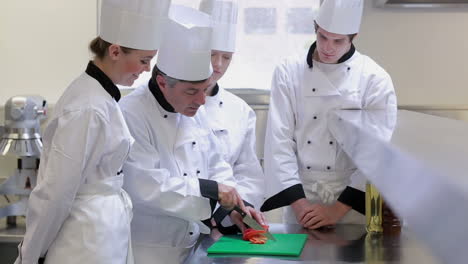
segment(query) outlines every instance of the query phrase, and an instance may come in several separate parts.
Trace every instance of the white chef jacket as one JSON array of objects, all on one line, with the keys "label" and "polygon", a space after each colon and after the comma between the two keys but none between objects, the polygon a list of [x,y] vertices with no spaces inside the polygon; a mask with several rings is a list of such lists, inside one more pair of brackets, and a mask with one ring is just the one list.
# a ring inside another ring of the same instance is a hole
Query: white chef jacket
[{"label": "white chef jacket", "polygon": [[216,85],[214,89],[217,93],[213,96],[206,97],[206,102],[205,106],[210,124],[216,135],[220,140],[223,157],[231,165],[237,184],[237,190],[244,200],[258,209],[263,201],[265,191],[264,176],[261,166],[256,154],[256,149],[255,145],[256,139],[255,127],[256,123],[256,117],[255,113],[247,103],[237,96]]},{"label": "white chef jacket", "polygon": [[[123,182],[120,170],[134,140],[128,130],[119,107],[113,96],[121,97],[118,89],[105,74],[90,62],[87,71],[73,81],[58,101],[50,121],[43,135],[43,151],[38,173],[38,184],[30,194],[26,220],[26,233],[20,249],[20,256],[15,263],[36,264],[39,258],[47,253],[45,263],[126,263],[130,231],[131,209],[131,202],[121,188]],[[90,67],[99,72],[102,78],[95,79],[88,74]]]},{"label": "white chef jacket", "polygon": [[[381,109],[396,108],[396,98],[393,85],[388,73],[367,56],[361,54],[353,48],[343,57],[345,60],[336,64],[324,64],[312,59],[315,43],[311,47],[307,55],[294,56],[287,59],[276,68],[273,76],[265,145],[265,174],[268,178],[267,200],[261,208],[265,211],[288,205],[300,198],[305,198],[314,203],[333,204],[345,190],[364,190],[365,179],[342,149],[336,143],[328,128],[327,121],[328,112],[335,109]],[[294,214],[290,211],[285,213],[286,222],[296,222]]]},{"label": "white chef jacket", "polygon": [[221,157],[216,138],[212,131],[207,125],[206,117],[202,106],[194,117],[188,117],[178,113],[166,111],[155,98],[147,85],[143,85],[121,100],[120,104],[131,133],[135,139],[135,143],[124,166],[126,174],[124,186],[134,202],[134,217],[132,223],[132,237],[134,245],[159,248],[189,248],[193,246],[201,233],[209,233],[209,228],[199,221],[211,218],[211,207],[209,198],[214,197],[204,195],[204,190],[211,189],[213,183],[217,185],[214,181],[235,187],[235,181],[233,177],[231,168]]}]

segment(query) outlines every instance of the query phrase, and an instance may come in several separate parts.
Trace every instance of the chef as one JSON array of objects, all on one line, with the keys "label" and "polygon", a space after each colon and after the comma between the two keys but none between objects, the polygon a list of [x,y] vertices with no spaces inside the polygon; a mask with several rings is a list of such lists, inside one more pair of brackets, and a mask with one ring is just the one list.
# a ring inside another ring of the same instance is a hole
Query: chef
[{"label": "chef", "polygon": [[333,225],[339,222],[364,223],[364,193],[365,179],[344,153],[329,131],[327,123],[327,114],[333,109],[383,109],[396,108],[396,98],[392,81],[388,73],[370,58],[358,52],[353,43],[359,31],[363,8],[363,0],[325,0],[320,7],[315,23],[317,41],[310,46],[307,54],[286,59],[275,69],[272,84],[270,105],[265,143],[265,173],[269,180],[268,198],[262,206],[261,210],[266,211],[285,206],[284,220],[289,223],[298,223],[310,229]]},{"label": "chef", "polygon": [[[86,263],[90,264],[107,263],[133,263],[130,241],[130,226],[132,205],[128,196],[122,189],[123,179],[122,167],[133,141],[117,102],[121,96],[116,84],[131,85],[142,72],[150,70],[150,61],[155,55],[160,43],[160,18],[167,16],[168,6],[165,1],[143,0],[103,0],[101,10],[99,36],[91,42],[90,49],[94,56],[83,73],[71,83],[56,103],[53,114],[43,136],[43,150],[38,175],[38,183],[30,195],[26,220],[26,233],[23,241],[19,248],[19,256],[15,263],[34,264],[41,262],[40,258],[45,257],[45,263],[53,264],[66,263]],[[123,27],[115,27],[116,23]]]},{"label": "chef", "polygon": [[[237,189],[248,205],[247,207],[260,223],[265,224],[265,219],[263,214],[256,215],[253,208],[259,208],[263,201],[264,193],[264,175],[256,154],[255,144],[256,138],[255,130],[256,120],[255,113],[246,102],[217,84],[230,65],[235,48],[237,17],[237,3],[231,0],[203,0],[200,5],[200,11],[210,14],[213,24],[213,31],[211,57],[211,61],[213,69],[212,84],[208,89],[205,107],[211,126],[221,142],[223,157],[232,167],[237,184]],[[221,207],[214,214],[219,231],[227,233],[236,232],[237,228],[230,221],[230,217],[224,218],[229,212]],[[242,230],[246,227],[241,223],[236,223]],[[230,214],[238,214],[235,210]]]},{"label": "chef", "polygon": [[140,87],[120,101],[121,108],[135,142],[124,168],[127,177],[123,186],[129,193],[134,203],[134,217],[132,223],[132,236],[134,249],[135,263],[139,264],[154,263],[182,263],[198,240],[200,233],[210,233],[209,228],[200,221],[209,219],[217,200],[223,207],[232,208],[235,204],[245,211],[245,206],[240,196],[235,189],[236,185],[230,165],[222,159],[216,137],[211,130],[201,107],[205,102],[205,92],[211,82],[212,68],[210,62],[212,28],[208,15],[191,8],[173,5],[170,10],[170,15],[155,67],[148,85]]}]

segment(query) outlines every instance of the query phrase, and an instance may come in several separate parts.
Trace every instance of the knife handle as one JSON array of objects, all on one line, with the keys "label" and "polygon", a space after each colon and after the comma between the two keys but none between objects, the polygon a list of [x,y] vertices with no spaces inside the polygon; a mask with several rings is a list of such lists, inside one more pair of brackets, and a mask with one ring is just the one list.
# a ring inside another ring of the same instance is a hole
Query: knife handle
[{"label": "knife handle", "polygon": [[233,210],[237,211],[243,218],[246,214],[246,213],[237,206],[234,206]]}]

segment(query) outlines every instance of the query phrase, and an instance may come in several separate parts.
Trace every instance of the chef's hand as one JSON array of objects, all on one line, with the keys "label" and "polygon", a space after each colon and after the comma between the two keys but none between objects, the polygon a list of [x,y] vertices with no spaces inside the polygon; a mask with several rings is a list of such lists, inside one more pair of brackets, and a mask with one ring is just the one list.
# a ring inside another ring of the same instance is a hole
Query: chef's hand
[{"label": "chef's hand", "polygon": [[335,225],[351,208],[351,207],[342,203],[337,201],[333,205],[329,205],[313,204],[310,208],[311,210],[302,217],[299,223],[303,226],[308,229],[316,229],[325,226]]},{"label": "chef's hand", "polygon": [[220,205],[225,208],[229,210],[230,210],[235,206],[237,205],[241,210],[246,211],[246,208],[243,201],[241,197],[235,188],[221,183],[218,183],[218,197]]},{"label": "chef's hand", "polygon": [[[263,213],[260,212],[256,210],[252,207],[250,206],[246,206],[246,210],[244,212],[248,215],[255,219],[260,225],[266,225],[266,219]],[[242,220],[242,216],[237,211],[233,210],[230,214],[231,220],[242,232],[243,233],[246,228],[247,228],[243,222]]]},{"label": "chef's hand", "polygon": [[300,223],[301,223],[301,219],[308,213],[312,211],[312,206],[314,205],[304,198],[301,198],[292,203],[291,206],[295,214],[297,222]]}]

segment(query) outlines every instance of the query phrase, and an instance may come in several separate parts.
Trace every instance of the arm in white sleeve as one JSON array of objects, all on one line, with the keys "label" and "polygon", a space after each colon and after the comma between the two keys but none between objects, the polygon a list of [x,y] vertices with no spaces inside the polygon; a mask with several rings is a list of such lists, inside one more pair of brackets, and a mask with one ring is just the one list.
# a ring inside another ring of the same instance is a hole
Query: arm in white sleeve
[{"label": "arm in white sleeve", "polygon": [[[123,169],[124,173],[124,187],[131,197],[134,204],[142,206],[150,210],[163,210],[169,214],[190,220],[199,220],[211,217],[211,209],[209,199],[202,196],[203,192],[203,182],[201,185],[199,179],[195,177],[176,175],[172,175],[169,170],[160,167],[160,155],[158,149],[150,140],[149,134],[144,122],[140,120],[137,116],[125,111],[124,115],[130,131],[135,140]],[[217,184],[216,186],[216,196],[217,194]]]},{"label": "arm in white sleeve", "polygon": [[[376,73],[370,81],[365,91],[363,100],[364,104],[363,109],[378,109],[396,113],[397,107],[397,100],[393,84],[390,76],[382,69]],[[350,185],[345,188],[345,189],[338,198],[339,201],[350,206],[355,210],[363,214],[365,213],[365,190],[366,178],[364,174],[356,169],[350,177]],[[366,125],[374,124],[372,128],[368,129],[375,131],[374,135],[378,135],[381,137],[390,139],[393,129],[393,123],[391,129],[389,126],[388,120],[382,120],[376,119],[375,122],[366,122]]]},{"label": "arm in white sleeve", "polygon": [[225,161],[221,154],[222,152],[220,148],[221,147],[221,143],[214,133],[210,131],[209,139],[210,143],[210,150],[208,154],[208,179],[236,188],[237,184],[235,179],[233,175],[233,171],[232,168],[227,161]]},{"label": "arm in white sleeve", "polygon": [[86,166],[91,166],[89,158],[95,156],[100,156],[106,136],[105,132],[108,125],[102,116],[93,110],[69,112],[53,121],[45,131],[51,135],[51,141],[46,160],[41,163],[38,176],[41,180],[30,194],[26,222],[27,230],[21,248],[21,263],[35,264],[47,251],[51,244],[55,239],[64,221],[68,216],[79,187],[84,182],[83,171]]},{"label": "arm in white sleeve", "polygon": [[242,143],[239,155],[233,165],[233,173],[237,183],[237,189],[242,198],[256,208],[259,208],[265,195],[265,178],[260,163],[256,154],[256,134],[255,134],[256,118],[255,113],[249,106],[247,114],[247,130]]},{"label": "arm in white sleeve", "polygon": [[[249,107],[246,112],[245,111],[248,124],[246,133],[244,137],[239,155],[232,166],[233,168],[234,177],[237,183],[237,187],[236,188],[246,204],[258,209],[262,203],[265,192],[265,186],[264,175],[256,154],[255,147],[255,130],[256,120],[254,111]],[[231,226],[232,222],[226,216],[231,212],[221,207],[215,211],[214,218],[218,224],[218,228],[223,232],[223,226]],[[237,227],[233,232],[238,232]],[[230,233],[230,231],[225,231],[226,233]]]},{"label": "arm in white sleeve", "polygon": [[301,198],[305,198],[304,190],[298,174],[297,151],[297,146],[294,137],[294,132],[296,125],[296,121],[294,111],[295,104],[292,84],[287,75],[284,66],[276,67],[273,77],[265,141],[265,149],[264,153],[265,163],[265,178],[267,182],[267,199],[260,210],[267,211],[287,205]]},{"label": "arm in white sleeve", "polygon": [[397,108],[397,100],[392,80],[390,76],[386,72],[382,70],[383,72],[373,77],[370,81],[365,92],[363,100],[364,103],[363,108],[368,109],[379,109],[392,110]]}]

